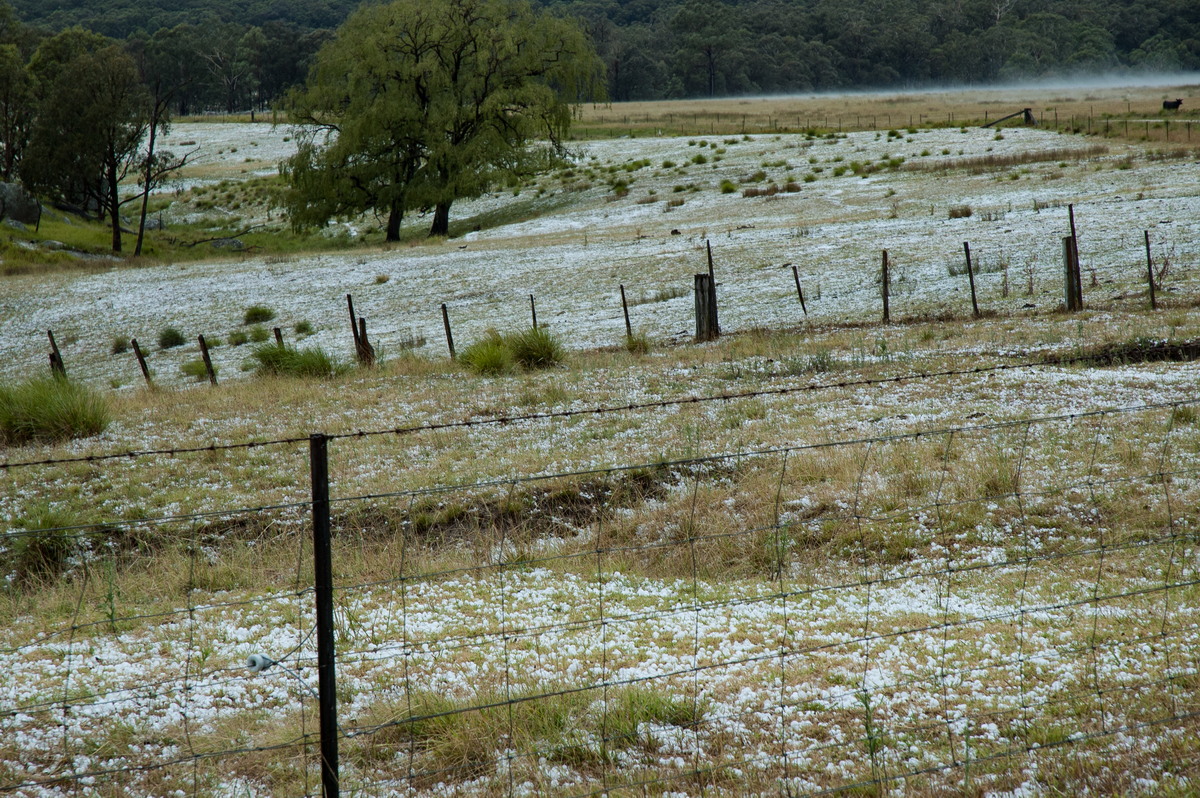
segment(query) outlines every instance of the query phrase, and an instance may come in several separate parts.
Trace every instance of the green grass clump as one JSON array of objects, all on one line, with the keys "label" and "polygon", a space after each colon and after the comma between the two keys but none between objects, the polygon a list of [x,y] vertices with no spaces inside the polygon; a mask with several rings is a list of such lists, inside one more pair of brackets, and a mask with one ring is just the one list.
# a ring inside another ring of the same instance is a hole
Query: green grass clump
[{"label": "green grass clump", "polygon": [[649,339],[645,332],[639,332],[626,336],[625,341],[625,348],[629,353],[640,355],[647,354],[650,350],[650,344]]},{"label": "green grass clump", "polygon": [[112,418],[107,398],[82,384],[73,382],[63,377],[42,377],[11,386],[0,386],[0,440],[7,444],[18,444],[34,441],[52,442],[92,436],[104,431]]},{"label": "green grass clump", "polygon": [[272,336],[271,332],[261,325],[258,325],[251,328],[249,333],[250,341],[257,343],[262,343],[270,340]]},{"label": "green grass clump", "polygon": [[160,349],[165,349],[174,348],[182,345],[187,341],[184,335],[178,328],[169,326],[161,330],[158,336],[157,342]]},{"label": "green grass clump", "polygon": [[497,375],[512,370],[514,361],[513,354],[504,338],[494,330],[489,330],[485,337],[473,343],[458,355],[458,361],[476,373],[487,375]]},{"label": "green grass clump", "polygon": [[[207,379],[208,375],[207,369],[202,358],[197,358],[183,363],[180,368],[181,372],[185,375],[199,381]],[[214,364],[213,370],[215,375],[217,372],[217,368]]]},{"label": "green grass clump", "polygon": [[235,347],[240,346],[249,342],[249,333],[243,330],[234,330],[229,334],[228,339],[229,344]]},{"label": "green grass clump", "polygon": [[275,318],[275,311],[265,305],[255,304],[247,308],[243,317],[243,324],[248,325],[265,323]]},{"label": "green grass clump", "polygon": [[306,336],[314,334],[314,328],[310,321],[303,320],[296,323],[294,327],[294,330],[297,335]]},{"label": "green grass clump", "polygon": [[256,372],[261,375],[271,375],[328,378],[345,372],[348,367],[318,347],[298,348],[272,343],[256,347],[253,351],[253,357],[257,361]]},{"label": "green grass clump", "polygon": [[115,355],[122,354],[128,351],[129,347],[129,339],[119,333],[113,337],[110,348],[111,354]]},{"label": "green grass clump", "polygon": [[566,356],[561,343],[545,327],[531,328],[519,333],[505,337],[505,341],[510,349],[515,362],[527,369],[539,369],[548,368],[561,364]]}]

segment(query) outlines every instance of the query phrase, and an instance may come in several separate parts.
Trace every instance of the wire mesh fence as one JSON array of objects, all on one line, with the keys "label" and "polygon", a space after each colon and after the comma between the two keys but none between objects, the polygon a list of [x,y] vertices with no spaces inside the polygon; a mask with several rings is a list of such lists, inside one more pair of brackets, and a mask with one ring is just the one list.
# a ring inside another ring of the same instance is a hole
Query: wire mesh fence
[{"label": "wire mesh fence", "polygon": [[[913,794],[1001,791],[1186,792],[1200,769],[1197,518],[1200,414],[1194,401],[951,427],[913,433],[692,456],[563,473],[539,473],[367,495],[339,493],[344,464],[366,455],[404,468],[402,436],[346,436],[329,441],[339,784],[345,794]],[[270,505],[84,526],[44,525],[5,538],[7,631],[0,635],[0,791],[19,794],[310,795],[322,787],[310,487],[302,470]],[[211,454],[195,451],[98,464],[27,466],[161,469],[163,459],[200,477]],[[302,446],[280,443],[288,469],[300,466]]]}]

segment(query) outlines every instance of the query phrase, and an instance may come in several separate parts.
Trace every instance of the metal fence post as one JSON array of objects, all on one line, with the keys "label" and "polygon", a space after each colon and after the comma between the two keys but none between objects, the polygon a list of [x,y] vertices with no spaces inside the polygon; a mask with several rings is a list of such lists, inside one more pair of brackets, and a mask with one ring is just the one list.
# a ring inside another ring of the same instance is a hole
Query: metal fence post
[{"label": "metal fence post", "polygon": [[313,528],[318,671],[319,720],[322,782],[324,798],[337,798],[339,794],[337,721],[331,540],[327,446],[327,438],[321,433],[310,435],[310,458]]}]

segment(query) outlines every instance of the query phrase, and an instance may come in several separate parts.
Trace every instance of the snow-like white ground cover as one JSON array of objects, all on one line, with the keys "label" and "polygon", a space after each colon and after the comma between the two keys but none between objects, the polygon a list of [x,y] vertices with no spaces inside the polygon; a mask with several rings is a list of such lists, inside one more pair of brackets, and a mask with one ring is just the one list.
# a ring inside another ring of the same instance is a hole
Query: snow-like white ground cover
[{"label": "snow-like white ground cover", "polygon": [[[402,736],[384,760],[350,756],[342,763],[347,788],[370,794],[580,794],[643,778],[680,794],[809,792],[911,773],[914,792],[976,788],[1024,795],[1077,790],[1189,793],[1199,758],[1193,719],[1199,643],[1194,435],[1168,411],[1138,426],[1116,416],[1084,437],[1098,443],[1086,476],[1147,477],[1168,460],[1178,476],[1170,530],[1147,530],[1144,549],[1107,550],[1113,535],[1085,490],[1046,498],[1048,528],[1033,507],[986,506],[975,526],[950,536],[936,510],[904,523],[924,552],[910,560],[850,559],[787,572],[780,581],[637,576],[602,557],[588,566],[516,565],[342,586],[337,593],[344,749],[372,739],[375,707],[433,693],[466,707],[479,698],[583,690],[591,718],[613,712],[606,697],[634,685],[696,703],[704,719],[693,727],[651,722],[609,762],[570,762],[545,739],[529,748],[501,738],[474,771],[414,782],[409,772],[437,767],[435,754]],[[660,162],[689,163],[699,139],[629,139],[580,144],[579,165],[649,159],[621,200],[602,187],[537,197],[496,195],[454,207],[465,218],[519,202],[555,210],[438,244],[290,259],[256,257],[104,273],[7,278],[0,286],[0,356],[9,375],[42,367],[45,329],[55,329],[72,375],[97,384],[137,385],[134,360],[107,352],[114,334],[150,341],[163,325],[224,336],[255,301],[275,308],[283,325],[309,319],[319,330],[306,341],[348,355],[344,295],[350,293],[385,351],[407,337],[425,337],[421,355],[442,357],[440,304],[447,302],[460,346],[493,326],[505,331],[527,325],[528,294],[536,295],[539,319],[577,349],[615,344],[624,335],[617,286],[637,297],[683,287],[682,297],[633,306],[634,325],[660,344],[691,335],[691,274],[705,269],[704,241],[712,241],[725,330],[801,325],[789,263],[798,266],[812,323],[876,320],[880,250],[894,261],[893,315],[967,313],[966,276],[949,274],[970,240],[986,308],[1040,315],[1060,302],[1058,268],[1067,204],[1074,203],[1091,298],[1098,306],[1141,291],[1143,228],[1177,266],[1168,283],[1177,299],[1193,291],[1200,223],[1200,178],[1192,161],[1147,161],[1139,148],[1108,142],[1108,154],[981,173],[901,171],[831,177],[836,165],[903,155],[908,163],[1087,146],[1089,140],[1026,129],[922,131],[898,141],[868,132],[816,143],[794,136],[710,139],[726,152],[681,174]],[[289,792],[314,773],[291,763],[263,766],[255,750],[313,732],[316,677],[310,594],[299,577],[273,575],[260,591],[194,589],[157,601],[148,617],[72,631],[72,595],[48,619],[22,614],[0,636],[0,786],[36,781],[16,794],[268,795]],[[344,497],[378,488],[404,463],[427,470],[432,483],[451,483],[465,453],[505,476],[524,466],[542,473],[652,462],[682,422],[721,429],[701,454],[773,444],[770,428],[786,414],[811,413],[830,440],[965,424],[966,408],[990,420],[1193,399],[1200,374],[1194,364],[1150,364],[1107,369],[1011,370],[979,379],[844,389],[812,399],[778,398],[734,425],[723,405],[559,426],[531,422],[344,450],[336,484]],[[165,460],[136,497],[105,494],[105,471],[50,470],[43,484],[0,496],[9,521],[49,494],[93,495],[98,518],[128,518],[151,495],[154,515],[304,499],[297,463],[254,452],[254,481],[236,464]],[[769,381],[784,364],[761,358],[673,367],[661,374],[597,374],[593,393],[564,397],[568,407],[656,400],[675,383],[698,395],[736,388],[740,369]],[[195,161],[253,173],[288,151],[287,131],[261,126],[178,125],[170,139],[202,147]],[[490,397],[447,405],[398,390],[367,419],[322,406],[303,422],[335,431],[490,414]],[[1030,490],[1070,481],[1056,466],[1056,432],[1021,448],[958,444],[980,468],[1021,460]],[[123,417],[101,438],[76,448],[154,448],[176,445],[178,432]],[[796,180],[818,165],[818,179],[769,199],[719,193],[720,179],[740,180],[761,169],[779,181],[790,163]],[[998,328],[989,344],[948,350],[964,364],[1021,351],[1004,320],[981,322]],[[196,418],[187,432],[201,442],[241,435],[255,418]],[[783,521],[818,535],[824,519],[809,517],[819,485],[783,501]],[[160,382],[170,384],[195,349],[151,354]],[[227,346],[214,351],[223,381],[238,379],[244,352]],[[874,332],[863,340],[863,361],[903,361],[912,354],[881,351]],[[243,665],[251,652],[281,659],[281,666],[253,675]],[[170,485],[187,480],[206,508],[175,502]],[[1038,350],[1070,349],[1083,343],[1055,329]],[[886,477],[862,479],[862,501],[887,495]],[[1064,748],[1085,776],[1064,775],[1053,753]],[[576,743],[599,750],[595,726],[585,724]],[[137,615],[137,606],[114,595],[116,615]],[[548,540],[532,556],[550,556],[566,542]],[[949,219],[949,207],[971,205],[972,217]],[[1009,263],[1007,297],[993,265]],[[284,474],[266,496],[261,473]]]}]

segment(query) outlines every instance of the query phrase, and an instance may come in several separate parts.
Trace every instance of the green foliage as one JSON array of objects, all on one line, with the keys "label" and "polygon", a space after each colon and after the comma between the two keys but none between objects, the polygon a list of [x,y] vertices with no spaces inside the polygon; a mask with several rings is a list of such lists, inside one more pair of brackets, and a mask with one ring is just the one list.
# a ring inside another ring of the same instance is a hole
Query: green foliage
[{"label": "green foliage", "polygon": [[473,343],[457,355],[459,362],[476,373],[493,376],[508,372],[513,368],[514,360],[511,350],[502,336],[496,330],[489,330],[482,339]]},{"label": "green foliage", "polygon": [[186,341],[184,334],[177,327],[169,326],[162,329],[159,333],[157,340],[158,345],[160,349],[168,349],[182,346]]},{"label": "green foliage", "polygon": [[561,364],[566,356],[561,343],[544,327],[530,329],[505,337],[506,342],[511,350],[514,361],[525,369],[541,369],[548,368]]},{"label": "green foliage", "polygon": [[530,143],[541,138],[558,150],[572,119],[566,102],[577,100],[597,83],[603,67],[576,24],[539,12],[515,0],[461,0],[431,5],[420,0],[395,0],[385,5],[363,5],[319,52],[305,88],[290,95],[289,112],[303,132],[298,151],[283,167],[290,187],[283,202],[295,227],[322,225],[329,219],[374,210],[387,217],[386,239],[398,241],[401,216],[411,208],[435,208],[431,235],[447,235],[450,205],[458,198],[478,196],[490,186],[551,165],[552,155]]},{"label": "green foliage", "polygon": [[632,354],[641,355],[649,353],[651,347],[649,339],[645,332],[638,332],[626,336],[624,343],[625,349]]},{"label": "green foliage", "polygon": [[[180,366],[180,370],[184,375],[192,378],[197,381],[202,381],[208,378],[207,368],[202,358],[197,358],[185,362]],[[213,370],[215,375],[218,371],[214,364]]]},{"label": "green foliage", "polygon": [[53,442],[96,435],[104,431],[110,422],[111,412],[106,397],[81,384],[58,376],[38,378],[10,386],[0,386],[0,440],[7,444],[20,444],[32,441]]},{"label": "green foliage", "polygon": [[230,345],[235,347],[240,346],[249,342],[250,337],[248,332],[244,330],[239,329],[231,332],[228,337],[228,341]]},{"label": "green foliage", "polygon": [[111,354],[115,355],[122,354],[128,351],[130,343],[129,339],[123,335],[118,333],[113,337],[110,348]]},{"label": "green foliage", "polygon": [[314,334],[314,328],[310,321],[303,320],[294,324],[294,331],[297,335],[304,336],[308,336]]},{"label": "green foliage", "polygon": [[345,372],[348,367],[318,347],[298,348],[272,343],[256,347],[252,354],[257,363],[256,373],[263,375],[327,378],[336,376]]},{"label": "green foliage", "polygon": [[275,318],[275,311],[269,307],[259,304],[254,304],[247,308],[243,316],[243,325],[259,324],[270,321]]},{"label": "green foliage", "polygon": [[260,325],[256,325],[250,329],[249,334],[250,341],[256,343],[262,343],[271,339],[272,333],[264,327]]}]

